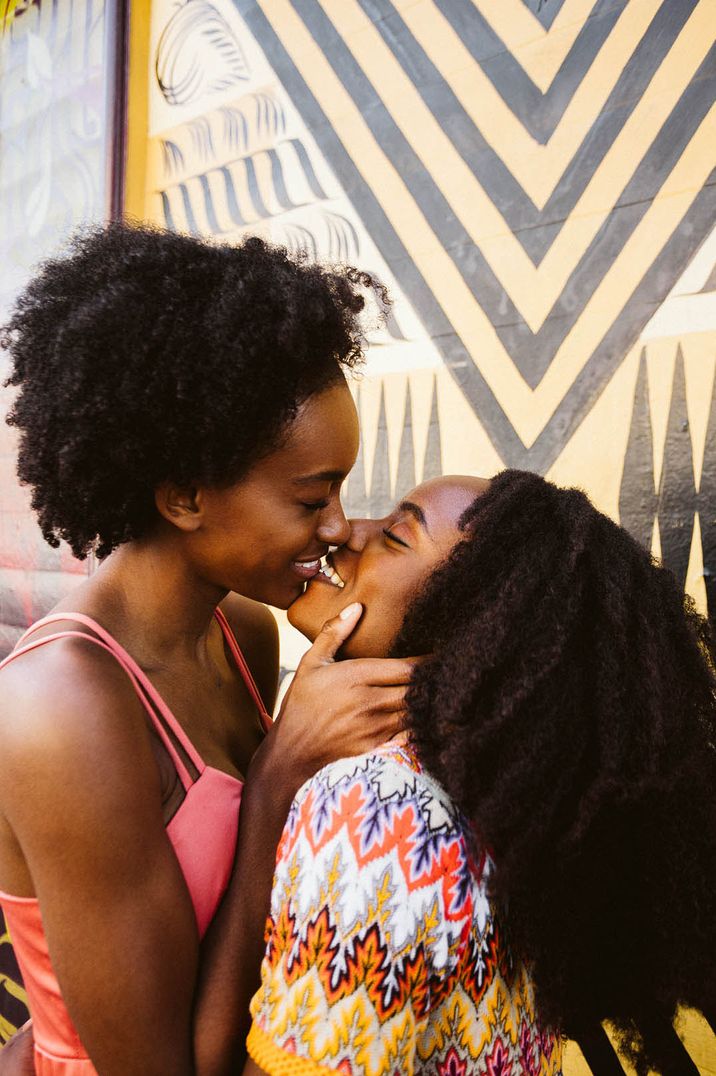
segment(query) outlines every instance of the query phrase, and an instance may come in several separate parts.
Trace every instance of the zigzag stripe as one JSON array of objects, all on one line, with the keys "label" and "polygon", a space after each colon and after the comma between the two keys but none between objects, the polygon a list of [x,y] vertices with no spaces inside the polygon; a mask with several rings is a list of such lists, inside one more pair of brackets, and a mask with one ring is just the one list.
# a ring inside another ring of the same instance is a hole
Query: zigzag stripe
[{"label": "zigzag stripe", "polygon": [[[565,267],[576,264],[606,216],[605,193],[598,190],[606,182],[600,173],[590,179],[590,190],[598,192],[580,203],[579,214],[565,222],[551,246],[550,255],[536,271],[524,257],[522,249],[510,233],[500,213],[476,182],[470,190],[471,172],[461,175],[446,161],[440,173],[440,184],[423,162],[429,158],[429,147],[442,158],[446,146],[439,144],[442,129],[424,130],[425,115],[410,123],[415,102],[404,102],[398,89],[392,94],[392,106],[403,107],[403,118],[410,124],[411,142],[401,131],[399,116],[392,113],[315,0],[299,0],[295,5],[314,39],[320,42],[336,75],[370,121],[371,131],[386,157],[401,175],[408,176],[411,193],[422,213],[453,260],[474,297],[479,300],[493,324],[524,322],[533,334],[539,329],[566,284]],[[652,102],[645,97],[639,103],[639,123],[635,111],[632,126],[623,128],[617,153],[616,143],[610,152],[609,184],[618,184],[624,180],[624,156],[631,141],[639,143],[641,117]],[[678,89],[663,73],[658,85],[657,100],[667,119],[669,99],[662,91],[670,85],[672,99],[678,104]],[[680,52],[674,61],[682,81],[685,73],[677,68],[696,42],[697,23],[692,23],[690,37],[679,43]],[[693,129],[678,129],[677,145],[682,149]],[[364,57],[374,54],[373,43],[365,41]],[[700,5],[701,29],[708,13],[706,5]],[[512,304],[503,316],[505,290]],[[624,235],[621,221],[613,229],[618,236]],[[700,93],[700,101],[705,107],[707,94]],[[480,235],[474,232],[479,219]],[[612,197],[620,196],[618,186]]]},{"label": "zigzag stripe", "polygon": [[533,17],[535,17],[547,31],[549,30],[564,6],[567,0],[552,0],[552,2],[542,0],[538,0],[537,6],[533,13]]},{"label": "zigzag stripe", "polygon": [[[495,4],[490,0],[472,0],[476,9],[480,11],[512,52],[521,55],[521,63],[539,89],[544,93],[553,82],[578,35],[580,29],[588,19],[594,7],[594,0],[563,0],[554,21],[554,27],[547,29],[535,15],[530,4],[522,0],[501,0],[500,4]],[[537,0],[539,10],[544,0]]]},{"label": "zigzag stripe", "polygon": [[545,92],[541,91],[480,11],[462,0],[434,0],[435,6],[449,23],[472,57],[480,66],[502,97],[509,101],[520,121],[528,132],[540,142],[546,142],[552,135],[582,78],[585,70],[593,61],[617,20],[627,0],[599,0],[563,62],[558,76]]},{"label": "zigzag stripe", "polygon": [[[714,190],[664,200],[672,207],[673,226],[687,212],[689,225],[665,245],[640,284],[628,265],[629,287],[622,289],[610,318],[620,313],[619,325],[601,328],[591,301],[589,329],[580,323],[580,343],[557,357],[568,369],[568,383],[575,383],[564,397],[562,372],[547,379],[532,407],[522,394],[530,391],[519,378],[510,377],[508,357],[474,299],[470,310],[464,303],[460,279],[451,274],[444,247],[436,246],[403,196],[398,224],[389,197],[401,187],[401,175],[383,167],[378,157],[371,161],[370,181],[379,184],[384,204],[380,203],[362,170],[362,153],[354,145],[352,157],[337,135],[350,129],[350,138],[366,139],[357,110],[350,111],[339,92],[342,84],[329,82],[332,96],[320,105],[309,86],[327,62],[308,34],[301,34],[298,19],[289,19],[289,3],[270,3],[271,22],[255,2],[242,14],[300,111],[353,203],[443,356],[450,372],[462,389],[506,464],[547,469],[613,372],[638,329],[629,316],[626,328],[622,320],[655,293],[665,256],[683,264],[713,213]],[[677,191],[694,155],[686,153],[667,185]],[[647,226],[648,246],[652,246],[651,225],[663,215],[663,205],[655,214],[648,213],[636,230],[641,239]],[[463,340],[479,340],[482,371],[474,365]],[[507,418],[506,408],[520,415],[521,436]],[[299,71],[288,47],[307,63],[306,76]],[[410,255],[413,233],[419,236],[415,261]],[[436,293],[425,284],[425,271],[435,283]],[[286,46],[271,24],[278,19]],[[445,311],[459,315],[454,325]],[[699,145],[703,148],[705,131],[699,133]],[[336,130],[327,116],[336,116]]]},{"label": "zigzag stripe", "polygon": [[[533,312],[529,322],[515,306],[514,297],[505,296],[505,279],[498,277],[484,255],[471,240],[448,201],[403,134],[335,29],[315,0],[300,0],[293,6],[301,11],[303,20],[315,40],[320,41],[334,71],[353,98],[371,118],[374,137],[399,174],[410,176],[411,194],[460,273],[467,288],[499,329],[504,325],[508,346],[519,353],[521,337],[530,362],[517,362],[531,387],[536,387],[577,318],[566,316],[558,307],[541,337],[534,334],[544,322],[544,316],[535,324],[538,308],[533,283],[521,289],[521,302],[529,301]],[[711,57],[693,77],[695,105],[687,96],[673,123],[659,136],[620,200],[635,203],[602,220],[601,230],[594,214],[589,221],[576,220],[578,233],[585,227],[597,233],[592,239],[592,253],[605,254],[608,266],[622,248],[649,207],[649,198],[653,193],[653,161],[659,156],[663,175],[664,144],[668,135],[670,155],[677,156],[709,102],[700,80],[716,52],[712,50]],[[557,300],[566,292],[570,299],[578,287],[587,298],[595,288],[594,259],[585,258],[576,276],[564,278],[562,259],[554,252],[554,269],[544,263],[539,274]],[[511,237],[507,235],[499,243],[507,245],[501,261],[509,268],[506,253]],[[652,180],[652,190],[645,190],[645,176]],[[693,41],[697,24],[691,24],[690,45]],[[620,173],[621,159],[616,157],[616,176]],[[629,130],[623,131],[624,142],[633,136]],[[676,133],[676,148],[670,143]],[[702,19],[707,9],[701,5]]]},{"label": "zigzag stripe", "polygon": [[[410,889],[441,884],[443,914],[446,920],[457,920],[472,913],[471,906],[467,909],[452,889],[456,884],[456,877],[466,866],[457,845],[453,842],[443,843],[438,836],[421,868],[417,866],[416,846],[420,843],[420,820],[416,818],[414,805],[409,803],[403,807],[396,805],[381,827],[382,840],[374,839],[368,844],[365,838],[365,817],[361,813],[365,803],[365,794],[360,785],[354,784],[345,791],[338,791],[331,807],[329,824],[317,834],[305,827],[291,838],[284,838],[280,848],[280,854],[288,859],[305,840],[314,857],[344,828],[359,869],[380,858],[390,849],[397,855],[403,877]],[[311,818],[312,802],[315,795],[312,789],[308,795],[306,813]]]},{"label": "zigzag stripe", "polygon": [[501,96],[510,102],[519,119],[532,136],[542,143],[552,135],[577,87],[582,80],[584,71],[593,61],[626,4],[626,0],[599,0],[562,63],[559,74],[546,91],[541,91],[486,18],[476,7],[461,0],[434,0],[435,5],[460,38],[474,60],[483,70]]},{"label": "zigzag stripe", "polygon": [[[549,421],[524,456],[525,466],[546,472],[592,406],[638,337],[641,327],[658,304],[651,296],[660,296],[664,271],[675,265],[684,266],[691,256],[695,245],[693,235],[701,236],[707,231],[716,211],[716,171],[688,209],[683,228],[676,228],[656,259],[652,263],[621,313],[604,335],[557,406]],[[632,315],[639,312],[639,320],[635,325]]]},{"label": "zigzag stripe", "polygon": [[[711,73],[716,53],[716,46],[704,62],[616,203],[569,277],[544,323],[535,334],[518,315],[510,324],[509,316],[491,318],[505,347],[527,382],[533,389],[540,383],[558,350],[581,315],[599,278],[595,270],[598,265],[606,266],[605,276],[609,273],[613,262],[649,209],[662,179],[675,167],[681,154],[707,113],[709,101],[703,86],[710,85],[716,94],[716,73]],[[491,275],[488,279],[492,295],[489,304],[485,299],[486,288],[481,287],[480,302],[492,314],[505,299],[498,281]],[[643,327],[651,313],[651,308],[643,310],[638,328]],[[515,309],[508,298],[507,307]]]},{"label": "zigzag stripe", "polygon": [[[565,219],[575,206],[627,119],[638,105],[647,86],[696,5],[696,0],[677,5],[662,4],[604,103],[596,123],[588,127],[576,152],[566,163],[561,176],[543,208],[539,210],[463,106],[453,90],[397,12],[377,24],[386,43],[462,159],[477,177],[534,264],[539,264],[553,239],[552,229],[543,226]],[[510,109],[523,121],[519,106],[523,99],[513,88],[504,98]],[[537,101],[531,104],[529,115],[538,117],[550,113],[550,106]],[[490,119],[489,102],[480,110],[486,123]],[[580,56],[579,83],[585,76],[584,58]],[[561,73],[553,86],[561,88],[565,82]],[[364,10],[369,11],[370,0],[359,0]],[[564,107],[571,101],[576,85],[570,83],[570,96]],[[584,167],[584,157],[589,159],[589,168]],[[550,136],[559,123],[556,119]],[[617,12],[609,14],[615,21]]]},{"label": "zigzag stripe", "polygon": [[[243,10],[243,17],[312,132],[322,152],[331,163],[342,185],[351,192],[353,202],[384,259],[393,266],[399,266],[399,279],[449,369],[454,372],[472,365],[468,350],[400,238],[375,194],[365,181],[352,157],[347,152],[321,107],[258,3],[250,0],[250,5]],[[473,367],[472,376],[473,388],[481,400],[481,417],[504,459],[524,459],[524,446],[481,373]]]}]

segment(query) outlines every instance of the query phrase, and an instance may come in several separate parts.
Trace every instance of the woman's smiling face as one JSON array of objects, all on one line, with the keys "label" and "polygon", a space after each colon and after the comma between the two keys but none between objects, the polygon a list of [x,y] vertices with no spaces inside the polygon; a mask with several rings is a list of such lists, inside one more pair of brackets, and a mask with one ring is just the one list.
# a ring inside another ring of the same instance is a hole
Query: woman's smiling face
[{"label": "woman's smiling face", "polygon": [[421,585],[461,538],[459,520],[471,503],[487,489],[489,483],[486,479],[464,476],[446,476],[425,482],[408,494],[384,520],[352,520],[350,539],[329,557],[329,569],[317,576],[289,609],[288,620],[310,639],[314,639],[325,622],[353,602],[360,602],[364,610],[360,622],[341,651],[344,657],[387,656],[398,632],[411,599]]},{"label": "woman's smiling face", "polygon": [[245,596],[284,609],[303,591],[306,580],[314,577],[328,548],[346,541],[350,529],[340,502],[340,486],[355,462],[359,438],[357,410],[343,376],[302,403],[281,442],[272,452],[257,461],[242,479],[228,487],[199,486],[190,491],[164,483],[161,494],[162,514],[186,532],[185,552],[199,578],[220,590],[233,590]]}]

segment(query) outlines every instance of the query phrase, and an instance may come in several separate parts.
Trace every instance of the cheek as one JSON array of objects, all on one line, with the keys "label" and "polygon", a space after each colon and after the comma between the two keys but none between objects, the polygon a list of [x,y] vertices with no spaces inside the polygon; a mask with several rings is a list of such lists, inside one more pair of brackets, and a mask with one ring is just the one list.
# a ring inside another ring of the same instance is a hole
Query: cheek
[{"label": "cheek", "polygon": [[335,616],[348,604],[342,597],[342,591],[319,582],[315,582],[309,585],[305,592],[290,605],[287,611],[288,622],[312,641],[320,631],[326,621]]},{"label": "cheek", "polygon": [[[244,543],[251,547],[256,562],[276,568],[287,566],[287,562],[302,555],[312,542],[312,528],[303,521],[297,521],[284,513],[283,517],[271,514],[269,509],[265,506],[262,520],[251,528],[251,533],[247,532],[243,538]],[[273,518],[279,521],[273,526]]]},{"label": "cheek", "polygon": [[318,542],[316,536],[320,517],[319,513],[301,513],[300,515],[286,516],[278,534],[273,533],[273,544],[276,548],[280,547],[283,553],[293,557],[297,557],[309,551],[314,551]]},{"label": "cheek", "polygon": [[378,603],[365,603],[363,615],[358,625],[347,641],[342,650],[343,657],[386,657],[390,651],[393,642],[402,624],[404,609],[394,602]]},{"label": "cheek", "polygon": [[364,613],[357,627],[343,650],[345,656],[387,656],[402,626],[405,615],[414,596],[429,574],[429,568],[422,563],[403,567],[400,562],[391,561],[387,571],[381,564],[381,570],[360,593],[351,594],[351,598],[363,602]]}]

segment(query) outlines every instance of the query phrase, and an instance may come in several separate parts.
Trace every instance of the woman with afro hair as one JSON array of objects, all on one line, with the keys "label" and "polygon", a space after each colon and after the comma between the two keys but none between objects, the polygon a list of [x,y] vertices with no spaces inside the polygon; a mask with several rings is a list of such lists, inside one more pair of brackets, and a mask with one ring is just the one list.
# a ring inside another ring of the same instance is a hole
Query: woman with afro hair
[{"label": "woman with afro hair", "polygon": [[[47,1076],[175,1076],[214,1069],[214,1034],[226,997],[246,1009],[258,975],[276,843],[296,788],[326,761],[379,743],[397,729],[412,664],[402,659],[336,664],[332,656],[356,622],[358,609],[333,619],[303,662],[275,726],[268,715],[275,700],[278,668],[276,627],[263,602],[286,608],[318,571],[324,554],[349,536],[338,493],[358,451],[358,420],[344,374],[361,359],[361,315],[367,291],[385,299],[372,277],[351,268],[326,270],[253,238],[232,247],[148,228],[116,224],[75,238],[67,255],[46,262],[18,300],[1,339],[11,361],[8,384],[18,389],[8,421],[19,431],[18,478],[28,486],[44,537],[54,547],[64,539],[79,558],[95,552],[100,568],[26,634],[0,670],[0,898],[28,993],[34,1028],[34,1070]],[[223,960],[221,937],[231,941],[231,961]],[[198,1042],[192,1043],[192,1010],[197,1014]],[[200,946],[202,986],[196,993]]]},{"label": "woman with afro hair", "polygon": [[254,998],[246,1075],[323,1072],[543,1076],[561,1071],[559,1032],[578,1038],[609,1020],[639,1072],[674,1073],[669,1043],[658,1033],[684,1004],[713,1017],[716,988],[716,685],[709,629],[669,572],[577,490],[559,488],[533,474],[508,470],[489,481],[454,476],[427,481],[406,497],[385,520],[352,521],[350,541],[329,556],[327,569],[290,608],[290,621],[311,639],[346,601],[359,602],[365,611],[342,651],[347,657],[423,654],[408,691],[406,740],[325,766],[295,798],[279,847],[260,991]]}]

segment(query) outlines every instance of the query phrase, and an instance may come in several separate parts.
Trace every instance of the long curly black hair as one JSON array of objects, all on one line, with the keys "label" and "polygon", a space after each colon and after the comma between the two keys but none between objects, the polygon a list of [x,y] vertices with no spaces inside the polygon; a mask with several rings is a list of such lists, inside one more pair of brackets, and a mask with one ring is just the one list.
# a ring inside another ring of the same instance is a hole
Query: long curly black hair
[{"label": "long curly black hair", "polygon": [[417,670],[408,694],[409,728],[420,757],[461,808],[495,858],[495,896],[503,903],[512,944],[531,967],[541,1016],[575,1038],[599,1021],[611,1021],[641,1072],[667,1065],[654,1029],[681,1004],[712,1012],[716,995],[716,688],[709,627],[674,580],[626,531],[596,510],[580,490],[559,488],[533,474],[505,470],[471,506],[460,521],[466,535],[414,600],[394,649],[397,654],[433,653]]},{"label": "long curly black hair", "polygon": [[64,538],[79,558],[94,548],[101,558],[122,542],[141,536],[155,517],[153,490],[164,480],[220,486],[237,481],[257,459],[277,445],[301,402],[335,381],[362,358],[362,312],[366,290],[376,293],[379,310],[387,305],[386,293],[372,277],[351,267],[326,270],[252,237],[238,246],[218,244],[145,226],[116,223],[75,236],[66,254],[47,261],[20,296],[0,338],[12,361],[8,383],[20,389],[7,421],[20,430],[18,478],[33,488],[32,502],[46,540],[54,547]]}]

